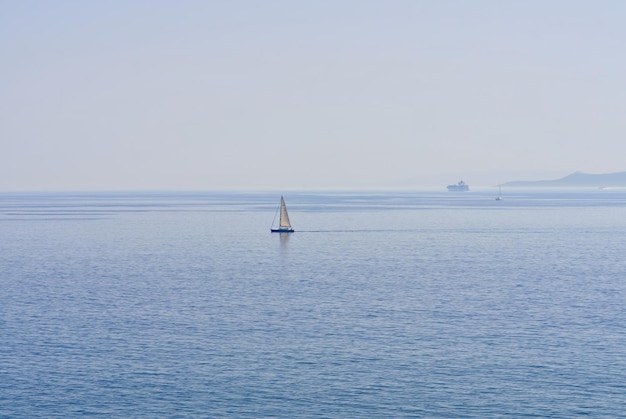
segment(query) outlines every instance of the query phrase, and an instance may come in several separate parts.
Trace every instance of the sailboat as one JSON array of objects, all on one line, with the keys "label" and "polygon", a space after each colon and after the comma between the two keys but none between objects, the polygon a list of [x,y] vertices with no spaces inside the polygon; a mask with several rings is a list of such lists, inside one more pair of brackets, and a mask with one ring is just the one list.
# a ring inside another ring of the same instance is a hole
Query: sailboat
[{"label": "sailboat", "polygon": [[281,195],[280,213],[279,226],[277,229],[271,228],[271,233],[293,233],[294,231],[290,223],[287,210],[284,199]]},{"label": "sailboat", "polygon": [[496,201],[500,201],[504,200],[504,199],[502,195],[501,189],[501,185],[497,185],[499,186],[499,194],[495,199]]}]

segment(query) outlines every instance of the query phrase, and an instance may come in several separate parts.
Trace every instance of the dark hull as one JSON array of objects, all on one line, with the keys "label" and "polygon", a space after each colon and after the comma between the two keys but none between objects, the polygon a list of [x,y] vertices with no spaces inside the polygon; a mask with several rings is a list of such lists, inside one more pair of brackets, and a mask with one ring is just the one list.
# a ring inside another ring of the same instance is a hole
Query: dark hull
[{"label": "dark hull", "polygon": [[271,229],[271,232],[274,233],[292,233],[295,231],[292,229]]}]

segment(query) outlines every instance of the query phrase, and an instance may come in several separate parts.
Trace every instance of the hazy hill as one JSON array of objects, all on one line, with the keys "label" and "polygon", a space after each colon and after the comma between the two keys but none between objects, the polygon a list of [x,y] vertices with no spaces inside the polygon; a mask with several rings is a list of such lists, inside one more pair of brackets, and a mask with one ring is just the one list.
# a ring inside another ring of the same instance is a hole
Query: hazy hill
[{"label": "hazy hill", "polygon": [[580,172],[575,172],[560,179],[552,180],[530,181],[514,181],[505,183],[501,186],[514,187],[626,187],[626,172],[620,172],[604,174],[588,174]]}]

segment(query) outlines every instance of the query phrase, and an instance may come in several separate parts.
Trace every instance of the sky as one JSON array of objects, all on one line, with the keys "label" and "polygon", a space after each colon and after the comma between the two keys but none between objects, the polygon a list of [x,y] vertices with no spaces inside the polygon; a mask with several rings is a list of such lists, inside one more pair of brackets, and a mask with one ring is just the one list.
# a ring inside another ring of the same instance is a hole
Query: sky
[{"label": "sky", "polygon": [[0,191],[57,190],[163,190],[373,188],[440,186],[463,179],[471,185],[564,176],[572,172],[601,173],[626,171],[626,2],[619,0],[386,0],[263,0],[126,0],[88,1],[0,0]]}]

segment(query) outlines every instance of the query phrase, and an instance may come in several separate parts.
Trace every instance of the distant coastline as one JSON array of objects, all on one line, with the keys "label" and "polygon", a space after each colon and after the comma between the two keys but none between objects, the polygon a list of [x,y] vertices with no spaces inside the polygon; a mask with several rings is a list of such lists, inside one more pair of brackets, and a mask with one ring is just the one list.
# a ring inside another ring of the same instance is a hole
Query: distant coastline
[{"label": "distant coastline", "polygon": [[527,181],[512,181],[502,184],[503,187],[594,187],[598,188],[611,187],[626,187],[626,172],[620,172],[604,174],[589,174],[580,172],[576,172],[562,178],[553,180]]}]

